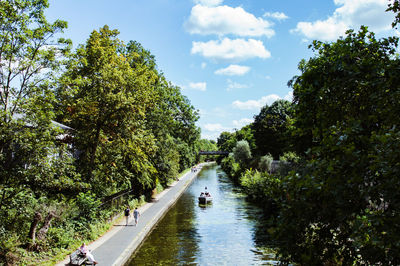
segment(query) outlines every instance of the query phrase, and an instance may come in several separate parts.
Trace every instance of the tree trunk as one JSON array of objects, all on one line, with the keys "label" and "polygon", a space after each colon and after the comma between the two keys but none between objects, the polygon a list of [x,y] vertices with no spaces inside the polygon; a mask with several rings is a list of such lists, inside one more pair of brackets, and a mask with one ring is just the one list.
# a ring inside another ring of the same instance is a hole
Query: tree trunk
[{"label": "tree trunk", "polygon": [[44,223],[42,227],[37,233],[36,237],[40,240],[44,239],[46,235],[48,230],[50,227],[51,220],[55,217],[57,216],[55,214],[52,210],[46,217]]},{"label": "tree trunk", "polygon": [[38,212],[36,212],[32,222],[31,225],[29,233],[29,238],[31,239],[31,243],[29,245],[29,249],[30,249],[35,245],[36,237],[36,231],[38,223],[41,221],[42,217],[42,215]]}]

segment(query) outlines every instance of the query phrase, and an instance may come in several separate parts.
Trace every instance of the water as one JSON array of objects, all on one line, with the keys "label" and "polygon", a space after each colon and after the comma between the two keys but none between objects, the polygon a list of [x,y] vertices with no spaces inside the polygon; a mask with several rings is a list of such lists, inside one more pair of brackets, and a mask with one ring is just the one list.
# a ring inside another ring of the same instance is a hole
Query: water
[{"label": "water", "polygon": [[[132,257],[129,265],[255,265],[277,265],[273,249],[264,248],[269,242],[267,230],[262,225],[263,212],[255,206],[246,202],[245,196],[238,191],[218,166],[213,166],[203,170],[198,177],[166,215],[157,225],[141,247]],[[199,205],[197,198],[206,185],[213,198],[213,203],[206,206]]]}]

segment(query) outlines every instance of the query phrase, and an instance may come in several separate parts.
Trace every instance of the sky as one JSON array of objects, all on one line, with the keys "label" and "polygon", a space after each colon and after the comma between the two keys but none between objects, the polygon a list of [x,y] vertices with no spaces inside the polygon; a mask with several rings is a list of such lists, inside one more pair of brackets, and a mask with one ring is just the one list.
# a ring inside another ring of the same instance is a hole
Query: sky
[{"label": "sky", "polygon": [[358,30],[361,25],[366,25],[380,37],[400,35],[390,27],[394,19],[394,14],[385,10],[390,0],[148,0],[50,0],[50,8],[45,11],[49,21],[60,19],[68,21],[68,27],[63,36],[72,39],[75,48],[80,44],[84,44],[92,31],[107,25],[112,29],[118,29],[120,33],[119,38],[127,43],[131,40],[137,41],[154,55],[159,69],[171,83],[181,87],[183,95],[187,96],[194,108],[199,111],[200,118],[197,124],[201,129],[202,138],[216,140],[221,132],[226,131],[233,132],[252,122],[263,106],[268,105],[279,99],[292,100],[292,89],[286,85],[294,76],[300,74],[297,67],[301,59],[308,59],[314,55],[308,47],[314,39],[327,42],[336,41],[349,27]]}]

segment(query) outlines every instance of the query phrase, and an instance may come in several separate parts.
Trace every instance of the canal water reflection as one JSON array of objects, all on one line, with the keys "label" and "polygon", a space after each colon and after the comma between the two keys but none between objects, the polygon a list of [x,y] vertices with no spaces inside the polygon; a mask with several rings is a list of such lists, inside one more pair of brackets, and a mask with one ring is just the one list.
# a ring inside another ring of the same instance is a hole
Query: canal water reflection
[{"label": "canal water reflection", "polygon": [[[268,243],[268,235],[259,222],[262,216],[262,211],[257,207],[247,202],[243,194],[238,191],[220,168],[216,165],[204,168],[198,177],[158,224],[143,244],[132,257],[128,265],[265,265],[275,265],[279,263],[274,260],[273,250],[264,248]],[[206,206],[199,205],[197,198],[206,186],[213,197],[213,203]]]}]

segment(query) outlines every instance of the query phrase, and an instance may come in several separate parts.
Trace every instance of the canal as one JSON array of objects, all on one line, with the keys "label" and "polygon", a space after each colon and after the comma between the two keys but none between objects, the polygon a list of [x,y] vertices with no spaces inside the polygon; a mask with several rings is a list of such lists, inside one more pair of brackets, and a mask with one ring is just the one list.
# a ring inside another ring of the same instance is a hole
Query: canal
[{"label": "canal", "polygon": [[[221,169],[216,165],[205,167],[181,197],[157,225],[139,249],[133,254],[128,265],[255,265],[275,265],[279,262],[274,260],[274,249],[267,248],[269,239],[265,229],[261,223],[263,212],[257,207],[247,202],[244,196],[234,186]],[[206,206],[199,205],[197,198],[201,191],[207,187],[213,198],[213,203]]]}]

